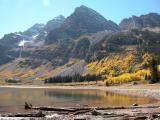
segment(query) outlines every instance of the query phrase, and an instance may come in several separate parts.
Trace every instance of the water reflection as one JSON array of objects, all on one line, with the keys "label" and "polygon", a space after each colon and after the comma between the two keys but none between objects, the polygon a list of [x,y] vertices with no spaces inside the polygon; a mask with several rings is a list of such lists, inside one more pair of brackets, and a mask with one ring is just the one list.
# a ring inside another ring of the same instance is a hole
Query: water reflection
[{"label": "water reflection", "polygon": [[101,97],[97,92],[99,91],[92,91],[80,90],[82,91],[78,90],[45,90],[45,96],[50,96],[48,97],[55,98],[61,100],[73,100],[77,101],[86,100],[98,100],[102,99],[102,95]]},{"label": "water reflection", "polygon": [[97,90],[67,90],[47,89],[29,89],[23,88],[19,89],[13,88],[0,88],[0,112],[8,111],[13,112],[18,112],[16,111],[22,112],[24,111],[23,106],[25,101],[29,102],[36,106],[50,106],[67,107],[76,106],[77,104],[81,105],[96,106],[102,107],[113,106],[126,106],[134,104],[132,103],[144,104],[153,103],[155,100],[145,97],[131,96],[119,94],[117,94],[109,92]]}]

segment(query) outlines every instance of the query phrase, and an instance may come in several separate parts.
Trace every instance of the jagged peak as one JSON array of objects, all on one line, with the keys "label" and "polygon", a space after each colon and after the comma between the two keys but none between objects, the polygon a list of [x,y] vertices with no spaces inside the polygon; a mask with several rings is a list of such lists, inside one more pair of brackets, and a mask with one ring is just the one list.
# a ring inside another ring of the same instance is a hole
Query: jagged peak
[{"label": "jagged peak", "polygon": [[76,8],[75,7],[75,12],[73,13],[80,13],[87,12],[91,12],[97,14],[98,14],[96,11],[86,6],[82,5],[80,6]]},{"label": "jagged peak", "polygon": [[158,13],[154,13],[152,12],[150,13],[138,16],[134,15],[133,15],[130,17],[122,19],[122,21],[125,20],[127,20],[135,18],[139,18],[147,16],[160,16],[160,14]]},{"label": "jagged peak", "polygon": [[28,29],[28,30],[33,29],[43,28],[45,25],[42,23],[37,23],[33,25],[33,26]]},{"label": "jagged peak", "polygon": [[61,20],[62,18],[62,20],[66,18],[62,15],[59,15],[55,17],[51,20]]},{"label": "jagged peak", "polygon": [[89,9],[87,6],[83,5],[80,6],[75,9],[79,8],[88,9]]}]

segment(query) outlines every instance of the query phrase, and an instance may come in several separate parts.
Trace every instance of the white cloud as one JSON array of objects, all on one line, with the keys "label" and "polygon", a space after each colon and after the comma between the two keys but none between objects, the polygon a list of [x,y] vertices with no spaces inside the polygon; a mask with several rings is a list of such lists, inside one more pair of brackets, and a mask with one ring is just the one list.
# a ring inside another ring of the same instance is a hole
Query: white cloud
[{"label": "white cloud", "polygon": [[49,7],[50,3],[50,0],[42,0],[43,4],[45,7]]}]

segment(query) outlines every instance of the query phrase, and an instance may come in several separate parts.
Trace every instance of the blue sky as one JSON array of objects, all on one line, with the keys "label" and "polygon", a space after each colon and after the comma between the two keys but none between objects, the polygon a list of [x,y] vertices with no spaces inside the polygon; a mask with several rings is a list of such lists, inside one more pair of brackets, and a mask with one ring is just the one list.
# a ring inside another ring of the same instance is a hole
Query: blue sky
[{"label": "blue sky", "polygon": [[65,16],[65,17],[69,16],[74,10],[76,6],[77,7],[81,5],[84,5],[89,7],[95,10],[101,14],[106,18],[115,22],[118,23],[124,18],[134,15],[138,15],[137,16],[151,12],[155,12],[160,13],[160,0],[0,0],[0,37],[1,37],[5,34],[12,32],[24,31],[25,30],[31,26],[36,23],[45,23],[55,17],[61,14]]}]

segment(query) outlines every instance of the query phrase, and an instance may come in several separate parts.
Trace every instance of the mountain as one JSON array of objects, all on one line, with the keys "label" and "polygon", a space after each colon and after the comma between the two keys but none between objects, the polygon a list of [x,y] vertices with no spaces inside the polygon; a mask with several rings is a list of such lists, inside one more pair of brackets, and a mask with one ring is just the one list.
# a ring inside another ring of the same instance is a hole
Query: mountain
[{"label": "mountain", "polygon": [[18,46],[18,43],[23,39],[27,39],[26,36],[22,36],[22,33],[18,32],[19,33],[12,33],[4,35],[5,36],[1,39],[1,43],[0,44],[4,46],[13,48]]},{"label": "mountain", "polygon": [[56,17],[49,21],[45,24],[36,24],[31,27],[23,32],[17,32],[4,35],[4,37],[0,40],[3,41],[3,44],[10,45],[13,47],[18,46],[18,43],[22,40],[32,41],[35,40],[44,40],[48,33],[53,30],[60,27],[63,23],[65,19],[62,15],[60,15]]},{"label": "mountain", "polygon": [[36,24],[34,25],[30,28],[22,33],[24,34],[22,35],[26,35],[27,36],[32,38],[30,39],[35,38],[37,37],[35,36],[38,36],[40,32],[42,32],[44,28],[45,25],[43,24]]},{"label": "mountain", "polygon": [[[57,17],[56,17],[50,21],[48,21],[46,25],[44,24],[36,24],[31,27],[23,32],[17,32],[4,35],[5,36],[1,39],[0,40],[1,41],[0,44],[2,50],[3,48],[3,53],[4,54],[0,53],[0,56],[3,55],[3,59],[0,59],[0,65],[1,63],[3,64],[15,59],[16,58],[19,56],[19,44],[20,44],[22,40],[29,41],[26,43],[25,41],[25,48],[36,49],[35,48],[43,45],[45,40],[45,38],[51,30],[53,30],[59,27],[60,27],[63,22],[65,18],[61,15]],[[22,51],[24,52],[26,57],[32,53],[28,52],[28,50],[30,51],[29,49]]]},{"label": "mountain", "polygon": [[148,28],[160,27],[160,15],[157,13],[148,13],[150,14],[143,15],[139,16],[141,17],[133,16],[129,18],[123,19],[119,25],[121,29],[122,30],[126,30],[137,29],[141,29],[149,27]]},{"label": "mountain", "polygon": [[49,32],[55,29],[60,27],[64,22],[65,21],[65,17],[61,15],[58,16],[47,22],[47,23],[44,28],[45,31]]},{"label": "mountain", "polygon": [[1,43],[0,44],[4,45],[5,46],[9,46],[13,48],[16,47],[18,47],[18,45],[20,42],[20,41],[24,40],[28,41],[32,41],[43,31],[44,25],[42,24],[36,24],[34,25],[25,31],[23,32],[17,32],[4,35],[5,36],[1,39]]},{"label": "mountain", "polygon": [[38,41],[43,41],[44,42],[47,35],[53,30],[58,28],[64,23],[65,17],[61,15],[58,16],[47,22],[45,26],[44,26],[42,30],[38,35],[35,40],[35,41],[40,42]]},{"label": "mountain", "polygon": [[107,20],[101,15],[95,11],[87,7],[82,5],[82,6],[76,8],[73,14],[72,14],[68,17],[66,19],[60,28],[56,29],[49,33],[48,37],[47,35],[46,43],[53,43],[54,41],[73,38],[73,39],[78,37],[82,35],[85,35],[98,32],[101,31],[113,31],[115,32],[120,30],[118,25],[113,22],[109,20]]},{"label": "mountain", "polygon": [[[86,75],[87,74],[94,74],[99,75],[103,77],[119,76],[125,73],[135,73],[140,70],[146,69],[143,65],[143,55],[148,54],[156,54],[160,60],[159,51],[160,51],[159,47],[160,43],[159,38],[160,38],[159,23],[159,14],[152,13],[138,17],[134,16],[131,18],[125,19],[121,22],[120,27],[112,21],[106,19],[101,15],[92,9],[85,6],[79,6],[75,10],[69,17],[65,18],[61,15],[56,17],[49,21],[45,24],[36,24],[31,27],[23,32],[18,32],[7,34],[0,40],[0,77],[2,81],[16,78],[21,79],[24,83],[27,82],[33,83],[36,80],[43,80],[46,78],[57,76],[68,76],[76,74]],[[25,43],[22,51],[19,46],[19,45],[23,40],[29,41],[29,43]]]}]

